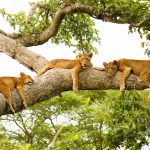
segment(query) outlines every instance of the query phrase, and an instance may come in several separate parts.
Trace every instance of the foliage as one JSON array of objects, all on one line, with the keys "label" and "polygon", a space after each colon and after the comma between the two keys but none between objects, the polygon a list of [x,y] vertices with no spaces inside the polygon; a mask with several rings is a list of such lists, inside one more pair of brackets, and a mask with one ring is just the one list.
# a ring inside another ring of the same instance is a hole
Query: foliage
[{"label": "foliage", "polygon": [[145,55],[146,53],[149,58],[150,56],[150,36],[149,38],[150,34],[149,33],[147,37],[146,35],[146,41],[141,43],[143,44],[141,45],[143,49],[144,47],[145,50]]},{"label": "foliage", "polygon": [[60,29],[57,35],[53,39],[52,37],[52,42],[56,44],[63,43],[70,47],[76,47],[76,50],[73,52],[79,52],[81,51],[83,53],[91,52],[97,53],[97,51],[96,47],[93,46],[94,43],[100,43],[100,39],[98,36],[98,30],[94,29],[94,24],[95,26],[94,20],[90,19],[88,15],[80,13],[78,13],[71,16],[69,15],[68,14],[62,23],[60,27]]},{"label": "foliage", "polygon": [[[115,104],[112,105],[111,111],[109,117],[109,126],[111,130],[108,135],[108,142],[110,142],[110,147],[114,148],[117,146],[118,148],[120,144],[121,145],[125,147],[125,149],[129,149],[128,148],[136,150],[141,150],[142,145],[148,144],[146,138],[150,136],[149,132],[150,130],[149,126],[150,120],[150,109],[142,105],[142,98],[136,91],[135,93],[127,92],[126,94],[122,96],[117,99],[116,100]],[[148,102],[144,101],[148,104],[150,103],[147,101]]]},{"label": "foliage", "polygon": [[[58,32],[57,36],[53,37],[50,41],[55,44],[65,43],[65,45],[71,47],[75,47],[74,53],[79,51],[83,53],[92,52],[97,53],[97,48],[93,46],[93,43],[100,43],[100,39],[98,36],[98,32],[99,31],[94,28],[94,20],[89,17],[88,15],[84,14],[82,14],[78,12],[78,13],[71,15],[66,15],[66,16],[61,25]],[[3,16],[18,33],[19,31],[19,37],[31,35],[35,35],[40,33],[44,30],[49,26],[50,26],[53,20],[54,15],[57,10],[61,5],[61,0],[53,1],[55,0],[50,0],[46,1],[42,1],[37,3],[42,7],[37,8],[39,9],[34,10],[34,15],[32,16],[32,20],[30,20],[30,24],[26,22],[26,16],[24,12],[20,12],[17,14],[11,14],[7,13],[4,9],[1,9],[0,12]],[[30,3],[33,5],[34,3]]]},{"label": "foliage", "polygon": [[[65,150],[67,149],[72,150],[76,149],[81,150],[90,150],[94,148],[102,150],[112,149],[112,150],[120,147],[124,147],[127,149],[136,150],[140,150],[143,145],[149,144],[148,137],[150,137],[150,104],[147,98],[148,92],[127,91],[123,95],[118,91],[82,91],[75,95],[73,92],[66,92],[62,94],[62,97],[56,97],[42,103],[34,105],[31,109],[25,111],[17,114],[15,116],[9,115],[1,118],[1,128],[0,132],[2,136],[1,139],[5,139],[4,136],[8,137],[7,141],[11,147],[11,145],[19,149],[41,149],[39,150],[45,149],[52,140],[57,131],[61,125],[65,123],[64,127],[58,137],[56,141],[55,146],[51,149],[60,150]],[[15,129],[10,128],[6,125],[9,121],[11,124],[15,123]],[[21,145],[25,145],[22,148]]]},{"label": "foliage", "polygon": [[[34,36],[38,36],[43,31],[47,29],[52,23],[55,15],[57,11],[73,4],[78,3],[87,5],[92,7],[92,11],[90,15],[85,13],[82,13],[77,11],[70,14],[66,14],[59,28],[57,35],[50,39],[52,43],[58,44],[63,43],[68,46],[72,46],[75,47],[75,52],[79,51],[83,53],[91,51],[97,53],[97,49],[94,47],[95,43],[99,43],[100,39],[98,36],[98,31],[94,27],[94,18],[100,19],[106,21],[117,23],[123,23],[121,24],[128,23],[129,25],[129,32],[138,31],[141,37],[147,37],[147,40],[149,40],[150,22],[149,15],[150,17],[150,9],[149,11],[150,4],[149,0],[108,0],[89,0],[91,1],[83,0],[42,0],[38,2],[30,3],[32,5],[38,5],[37,9],[35,9],[31,20],[26,22],[26,16],[24,12],[20,12],[17,14],[9,14],[3,9],[0,10],[0,14],[4,17],[17,32],[19,32],[18,37],[28,36],[29,35]],[[150,51],[145,51],[148,53]]]}]

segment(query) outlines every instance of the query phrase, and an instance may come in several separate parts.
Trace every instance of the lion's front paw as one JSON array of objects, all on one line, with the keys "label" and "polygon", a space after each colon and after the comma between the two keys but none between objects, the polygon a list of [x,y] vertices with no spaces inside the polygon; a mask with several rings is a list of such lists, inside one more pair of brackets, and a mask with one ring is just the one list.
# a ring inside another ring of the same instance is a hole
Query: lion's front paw
[{"label": "lion's front paw", "polygon": [[24,107],[27,108],[27,106],[26,102],[23,102]]},{"label": "lion's front paw", "polygon": [[74,86],[73,85],[73,90],[76,94],[78,91],[78,87]]},{"label": "lion's front paw", "polygon": [[138,82],[142,82],[143,81],[139,76],[137,79]]},{"label": "lion's front paw", "polygon": [[121,86],[120,87],[120,91],[124,91],[125,90],[125,86],[123,85]]}]

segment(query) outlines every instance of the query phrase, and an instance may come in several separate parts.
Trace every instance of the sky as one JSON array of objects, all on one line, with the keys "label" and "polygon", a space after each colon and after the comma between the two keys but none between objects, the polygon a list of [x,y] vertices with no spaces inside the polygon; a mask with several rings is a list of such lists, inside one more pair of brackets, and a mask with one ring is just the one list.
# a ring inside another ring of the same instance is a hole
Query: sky
[{"label": "sky", "polygon": [[[128,24],[122,24],[124,25],[103,22],[99,20],[95,20],[95,26],[99,31],[99,35],[101,39],[101,43],[100,45],[96,45],[98,49],[99,54],[94,56],[92,59],[93,65],[98,67],[98,66],[102,67],[102,63],[105,61],[106,62],[111,61],[115,59],[125,58],[138,59],[148,59],[148,58],[144,53],[144,49],[140,47],[142,41],[139,36],[138,33],[129,34],[128,31]],[[40,46],[33,47],[29,47],[29,49],[37,53],[42,55],[48,59],[49,60],[56,59],[54,58],[59,58],[74,59],[76,54],[73,53],[73,48],[69,48],[62,44],[57,46],[53,45],[49,42]],[[6,76],[4,75],[14,76],[18,76],[21,70],[29,74],[34,76],[35,74],[36,73],[30,71],[22,65],[20,64],[16,61],[7,56],[6,54],[0,53],[0,61],[1,59],[0,68],[0,76]],[[0,9],[5,8],[8,12],[12,13],[16,13],[20,11],[24,11],[28,13],[30,9],[28,2],[33,1],[38,1],[36,0],[24,0],[26,1],[20,0],[7,0],[3,1],[0,1]],[[4,21],[2,17],[0,15],[0,29],[2,29],[7,32],[11,33],[13,30],[9,25],[8,23]]]}]

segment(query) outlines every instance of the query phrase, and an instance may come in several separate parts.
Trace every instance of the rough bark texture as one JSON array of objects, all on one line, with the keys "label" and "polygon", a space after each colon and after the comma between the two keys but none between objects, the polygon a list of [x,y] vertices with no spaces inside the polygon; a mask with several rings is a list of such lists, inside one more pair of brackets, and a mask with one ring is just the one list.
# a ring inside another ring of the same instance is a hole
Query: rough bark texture
[{"label": "rough bark texture", "polygon": [[[27,85],[25,88],[25,92],[27,96],[28,100],[28,104],[29,106],[35,104],[53,97],[61,93],[62,92],[72,90],[72,85],[71,70],[63,69],[51,69],[41,76],[35,80],[35,82],[31,85]],[[119,82],[120,74],[122,73],[119,72],[112,78],[106,75],[106,73],[102,71],[98,71],[93,69],[87,69],[80,73],[79,82],[79,89],[82,90],[100,90],[115,89],[119,89]],[[146,84],[138,81],[136,76],[132,74],[127,80],[127,89],[129,90],[133,89],[142,90],[148,87],[148,86],[144,85]],[[12,93],[13,104],[16,111],[19,111],[23,109],[23,105],[19,95],[15,89]],[[11,113],[8,108],[6,104],[4,96],[1,93],[0,98],[0,115]]]},{"label": "rough bark texture", "polygon": [[20,43],[16,41],[18,40],[14,40],[8,37],[1,34],[0,35],[0,52],[2,52],[6,54],[12,58],[16,60],[25,66],[29,68],[29,69],[34,71],[37,72],[46,64],[47,64],[48,61],[43,57],[42,56],[35,53],[29,50],[25,47],[20,44]]}]

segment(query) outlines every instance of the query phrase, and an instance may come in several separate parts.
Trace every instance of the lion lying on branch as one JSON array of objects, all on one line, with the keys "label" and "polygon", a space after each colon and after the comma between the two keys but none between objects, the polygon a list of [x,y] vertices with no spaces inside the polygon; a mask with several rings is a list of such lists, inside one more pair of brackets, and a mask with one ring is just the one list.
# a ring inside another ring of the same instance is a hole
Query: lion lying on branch
[{"label": "lion lying on branch", "polygon": [[[125,90],[125,82],[130,73],[132,73],[136,75],[140,76],[140,80],[144,81],[150,88],[150,60],[142,60],[126,59],[121,59],[119,60],[113,60],[113,61],[108,63],[104,62],[103,64],[105,68],[94,68],[97,70],[101,71],[105,70],[110,76],[114,76],[117,71],[121,71],[122,73],[120,81],[120,89],[121,91]],[[148,98],[150,99],[150,92]]]},{"label": "lion lying on branch", "polygon": [[15,111],[12,105],[11,91],[15,88],[16,88],[20,95],[23,100],[23,104],[26,108],[27,106],[27,99],[25,95],[24,88],[25,84],[28,84],[33,82],[33,80],[30,76],[25,74],[26,73],[21,72],[20,75],[20,77],[9,77],[3,76],[5,77],[0,77],[0,93],[2,93],[6,99],[7,103],[9,106],[12,112],[15,113]]},{"label": "lion lying on branch", "polygon": [[88,53],[86,54],[78,54],[77,58],[76,60],[60,59],[55,59],[51,61],[40,71],[39,72],[36,77],[36,78],[45,73],[47,70],[55,68],[72,69],[72,73],[73,85],[73,90],[76,92],[78,92],[79,88],[78,82],[79,78],[79,73],[84,69],[88,68],[92,68],[92,66],[91,59],[93,55],[92,53]]}]

